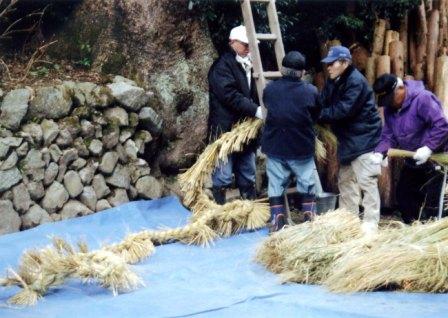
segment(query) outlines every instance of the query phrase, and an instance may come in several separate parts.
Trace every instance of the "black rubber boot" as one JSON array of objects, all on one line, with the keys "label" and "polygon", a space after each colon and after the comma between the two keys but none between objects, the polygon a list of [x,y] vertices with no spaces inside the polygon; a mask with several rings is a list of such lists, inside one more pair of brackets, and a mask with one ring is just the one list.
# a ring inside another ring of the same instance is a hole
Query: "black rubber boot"
[{"label": "black rubber boot", "polygon": [[286,215],[286,211],[284,203],[284,199],[281,195],[280,197],[270,197],[269,200],[271,215],[269,230],[270,234],[271,233],[281,230],[287,223]]},{"label": "black rubber boot", "polygon": [[255,200],[256,198],[256,193],[255,184],[248,184],[250,185],[239,186],[239,188],[240,194],[243,200]]},{"label": "black rubber boot", "polygon": [[216,203],[220,205],[224,205],[226,202],[226,187],[213,187],[212,190],[213,197]]}]

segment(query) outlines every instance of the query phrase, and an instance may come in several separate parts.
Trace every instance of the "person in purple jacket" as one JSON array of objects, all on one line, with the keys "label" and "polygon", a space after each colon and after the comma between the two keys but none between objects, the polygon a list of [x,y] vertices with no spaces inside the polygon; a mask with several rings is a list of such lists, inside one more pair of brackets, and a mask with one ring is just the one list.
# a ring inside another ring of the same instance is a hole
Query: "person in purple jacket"
[{"label": "person in purple jacket", "polygon": [[386,155],[389,148],[397,148],[416,152],[412,159],[406,159],[396,189],[396,200],[404,222],[409,223],[417,219],[424,219],[437,215],[439,200],[442,184],[443,176],[434,164],[428,160],[432,153],[446,151],[448,140],[448,121],[444,115],[440,100],[431,92],[425,89],[422,81],[408,80],[404,81],[393,74],[384,74],[375,81],[373,88],[378,97],[378,107],[384,107],[384,116],[385,122],[382,132],[381,140],[375,151],[376,161],[381,162]]}]

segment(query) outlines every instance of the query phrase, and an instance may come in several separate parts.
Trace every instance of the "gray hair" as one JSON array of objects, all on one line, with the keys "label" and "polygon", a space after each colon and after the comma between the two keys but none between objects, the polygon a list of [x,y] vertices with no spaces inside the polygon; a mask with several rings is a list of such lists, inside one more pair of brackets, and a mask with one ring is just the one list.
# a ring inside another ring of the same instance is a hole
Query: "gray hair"
[{"label": "gray hair", "polygon": [[304,72],[303,70],[298,70],[282,66],[280,71],[283,77],[284,76],[292,77],[294,78],[301,79],[302,76]]}]

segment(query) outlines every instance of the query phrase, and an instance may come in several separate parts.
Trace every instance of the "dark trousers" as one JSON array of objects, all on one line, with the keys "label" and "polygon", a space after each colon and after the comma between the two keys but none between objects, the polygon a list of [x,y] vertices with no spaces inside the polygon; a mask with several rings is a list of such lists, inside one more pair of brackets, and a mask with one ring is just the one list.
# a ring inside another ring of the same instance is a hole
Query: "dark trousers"
[{"label": "dark trousers", "polygon": [[426,219],[437,216],[440,196],[443,180],[443,174],[439,171],[435,170],[435,166],[429,162],[421,166],[417,166],[412,162],[406,161],[400,174],[396,190],[396,197],[399,210],[405,223],[410,223],[419,217],[420,210],[422,210],[421,219]]}]

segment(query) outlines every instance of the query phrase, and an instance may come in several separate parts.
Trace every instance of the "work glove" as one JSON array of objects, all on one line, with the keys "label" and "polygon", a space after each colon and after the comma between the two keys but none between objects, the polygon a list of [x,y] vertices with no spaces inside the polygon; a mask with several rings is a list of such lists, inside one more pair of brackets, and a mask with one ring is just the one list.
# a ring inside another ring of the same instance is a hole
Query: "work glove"
[{"label": "work glove", "polygon": [[430,157],[432,153],[432,151],[429,147],[425,146],[418,148],[413,157],[413,158],[416,162],[416,165],[420,165],[425,163]]},{"label": "work glove", "polygon": [[371,164],[376,165],[380,165],[383,167],[387,167],[388,165],[388,161],[387,157],[384,157],[383,154],[377,152],[373,152],[375,153],[370,154],[369,161],[370,159]]},{"label": "work glove", "polygon": [[258,119],[264,120],[264,116],[263,111],[261,106],[258,106],[256,112],[255,117],[260,118]]}]

